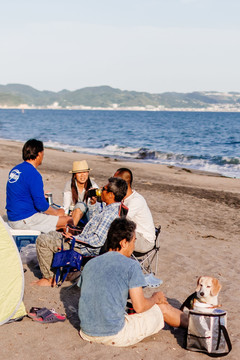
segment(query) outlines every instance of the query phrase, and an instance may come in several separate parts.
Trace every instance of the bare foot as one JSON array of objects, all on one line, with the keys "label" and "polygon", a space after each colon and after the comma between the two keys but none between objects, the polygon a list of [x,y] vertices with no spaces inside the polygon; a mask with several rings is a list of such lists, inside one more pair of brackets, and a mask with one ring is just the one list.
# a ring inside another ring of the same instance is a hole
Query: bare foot
[{"label": "bare foot", "polygon": [[32,283],[30,284],[33,285],[41,286],[46,287],[52,287],[56,286],[56,283],[54,279],[53,278],[47,279],[43,278],[39,280]]}]

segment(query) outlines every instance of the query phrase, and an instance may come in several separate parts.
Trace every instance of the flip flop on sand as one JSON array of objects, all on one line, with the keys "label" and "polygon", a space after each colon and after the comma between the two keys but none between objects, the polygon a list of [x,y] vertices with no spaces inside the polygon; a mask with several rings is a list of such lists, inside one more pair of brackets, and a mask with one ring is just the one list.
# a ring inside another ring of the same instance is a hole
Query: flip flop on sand
[{"label": "flip flop on sand", "polygon": [[31,319],[37,322],[46,324],[47,323],[54,323],[60,321],[62,321],[61,322],[66,320],[66,316],[56,313],[54,309],[48,310],[50,309],[44,308],[42,308],[32,307],[29,312],[28,315]]}]

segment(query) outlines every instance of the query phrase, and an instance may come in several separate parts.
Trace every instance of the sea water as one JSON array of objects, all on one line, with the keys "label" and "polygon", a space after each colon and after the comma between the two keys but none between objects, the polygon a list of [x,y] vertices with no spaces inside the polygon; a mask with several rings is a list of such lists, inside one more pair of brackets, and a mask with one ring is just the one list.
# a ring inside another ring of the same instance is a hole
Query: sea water
[{"label": "sea water", "polygon": [[5,110],[0,110],[0,138],[20,141],[24,142],[30,138],[36,138],[42,140],[45,146],[66,151],[72,151],[137,161],[165,164],[219,173],[226,176],[240,178],[240,113],[206,112],[165,112],[139,111],[55,110]]}]

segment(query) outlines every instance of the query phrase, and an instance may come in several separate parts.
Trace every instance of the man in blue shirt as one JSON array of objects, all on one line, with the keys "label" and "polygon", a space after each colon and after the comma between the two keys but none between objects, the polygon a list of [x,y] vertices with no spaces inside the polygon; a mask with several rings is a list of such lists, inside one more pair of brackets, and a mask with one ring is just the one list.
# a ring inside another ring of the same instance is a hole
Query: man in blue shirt
[{"label": "man in blue shirt", "polygon": [[[144,277],[140,266],[138,262],[130,258],[134,248],[136,238],[135,233],[136,226],[135,223],[125,218],[116,218],[111,225],[107,237],[107,243],[108,252],[89,261],[85,266],[79,281],[80,291],[79,308],[80,328],[81,326],[80,335],[85,340],[110,345],[123,347],[132,345],[142,340],[146,337],[155,334],[164,327],[164,321],[174,327],[187,327],[188,321],[187,315],[170,305],[162,292],[154,292],[150,298],[145,298],[142,287],[146,285]],[[133,307],[136,313],[131,315],[126,314],[125,310],[128,296],[130,296]]]},{"label": "man in blue shirt", "polygon": [[55,209],[49,205],[45,198],[44,193],[42,177],[36,168],[42,164],[44,153],[43,143],[41,141],[34,139],[29,139],[24,145],[22,151],[22,157],[24,162],[16,166],[10,171],[7,186],[7,197],[6,206],[9,225],[15,229],[27,229],[38,230],[45,233],[54,230],[62,228],[73,218],[66,216],[63,209]]},{"label": "man in blue shirt", "polygon": [[[113,220],[119,216],[120,205],[122,200],[126,194],[127,190],[127,184],[124,179],[112,177],[108,179],[108,184],[103,187],[101,196],[102,200],[106,205],[102,209],[99,208],[96,215],[91,218],[84,228],[81,234],[75,237],[77,241],[80,241],[89,244],[95,248],[89,248],[83,245],[76,244],[74,249],[84,255],[98,255],[102,246],[105,244],[108,230]],[[40,269],[44,277],[34,284],[41,286],[55,286],[54,278],[54,274],[51,268],[52,261],[54,253],[61,247],[62,241],[62,234],[55,231],[49,233],[40,235],[37,239],[36,244],[37,253]],[[69,243],[65,241],[64,246],[65,250],[70,248]]]}]

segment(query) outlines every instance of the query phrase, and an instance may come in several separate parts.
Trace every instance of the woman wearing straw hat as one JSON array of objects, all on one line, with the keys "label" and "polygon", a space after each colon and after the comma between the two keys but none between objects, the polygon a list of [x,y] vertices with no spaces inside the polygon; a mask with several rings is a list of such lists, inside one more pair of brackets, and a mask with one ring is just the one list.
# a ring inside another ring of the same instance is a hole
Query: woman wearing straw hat
[{"label": "woman wearing straw hat", "polygon": [[64,189],[63,198],[63,207],[66,214],[69,214],[69,211],[73,210],[72,213],[74,224],[76,226],[81,218],[85,224],[88,220],[88,208],[87,204],[88,202],[87,195],[87,191],[91,188],[98,188],[98,186],[89,176],[90,169],[86,160],[81,161],[74,161],[73,163],[72,170],[68,172],[72,174],[72,178],[66,184]]}]

